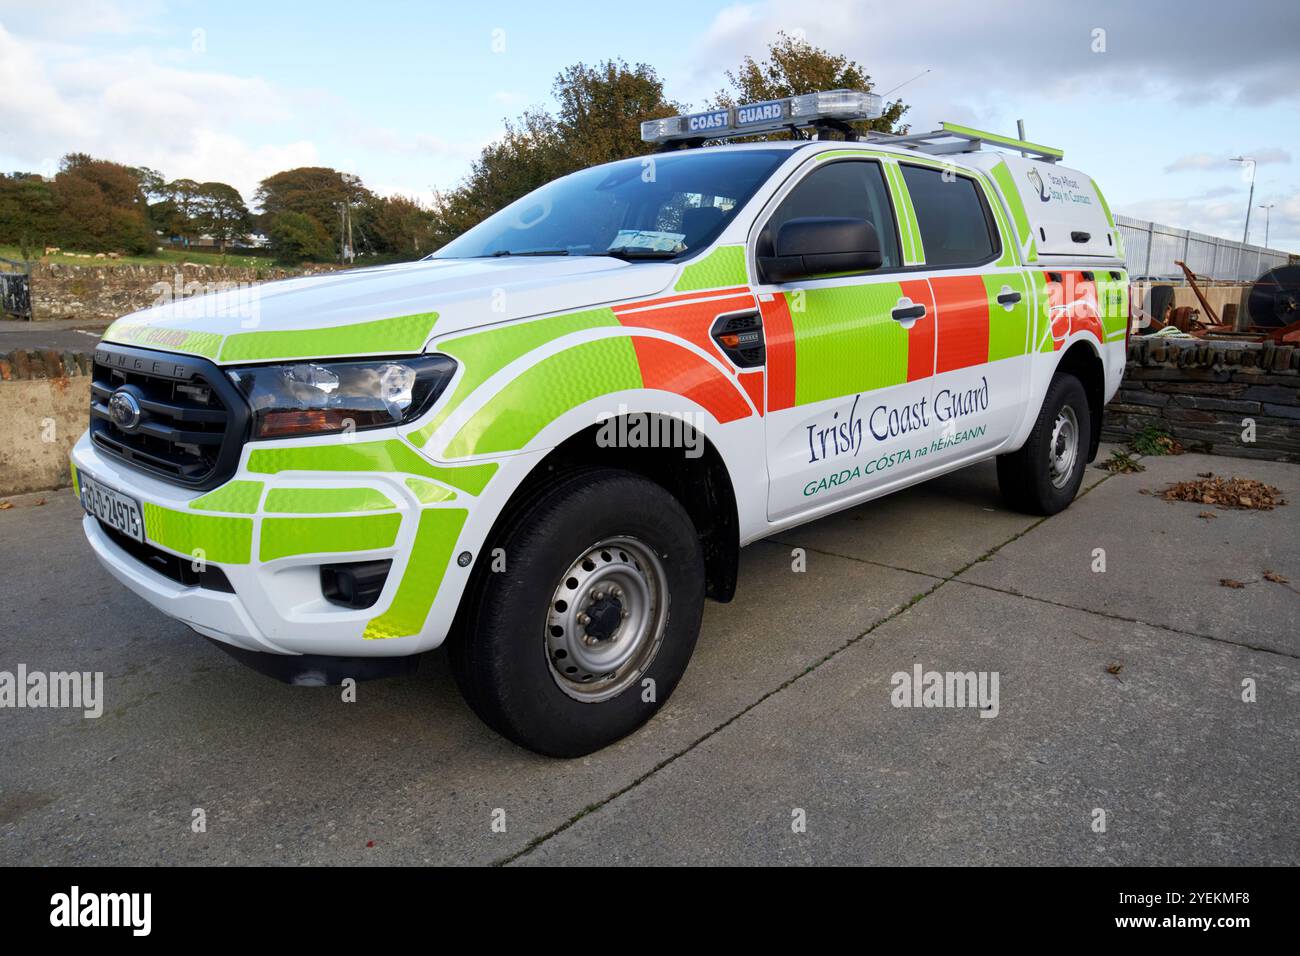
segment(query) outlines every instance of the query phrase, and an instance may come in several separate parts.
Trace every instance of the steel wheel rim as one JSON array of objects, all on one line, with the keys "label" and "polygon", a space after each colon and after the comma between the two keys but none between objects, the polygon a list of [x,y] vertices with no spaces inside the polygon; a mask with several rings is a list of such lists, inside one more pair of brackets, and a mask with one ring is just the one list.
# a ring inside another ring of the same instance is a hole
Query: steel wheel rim
[{"label": "steel wheel rim", "polygon": [[614,536],[597,542],[582,553],[561,578],[551,598],[544,630],[544,650],[550,671],[560,689],[577,701],[595,703],[614,697],[636,682],[648,669],[661,645],[667,619],[668,595],[667,577],[662,561],[651,546],[631,536]]},{"label": "steel wheel rim", "polygon": [[1054,487],[1062,488],[1070,481],[1078,455],[1079,435],[1078,420],[1072,407],[1066,405],[1059,411],[1054,424],[1049,449],[1049,464],[1050,478]]}]

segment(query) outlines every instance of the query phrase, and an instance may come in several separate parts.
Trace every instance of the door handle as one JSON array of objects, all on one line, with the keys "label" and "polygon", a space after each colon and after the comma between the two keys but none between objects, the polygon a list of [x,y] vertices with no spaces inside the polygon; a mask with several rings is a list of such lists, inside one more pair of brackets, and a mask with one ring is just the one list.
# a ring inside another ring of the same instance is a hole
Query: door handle
[{"label": "door handle", "polygon": [[1008,312],[1012,311],[1013,307],[1020,302],[1022,298],[1021,293],[1015,291],[1008,285],[1004,285],[998,293],[996,300]]},{"label": "door handle", "polygon": [[900,298],[891,312],[891,317],[905,328],[909,328],[919,319],[926,315],[926,308],[924,304],[914,303],[907,296]]}]

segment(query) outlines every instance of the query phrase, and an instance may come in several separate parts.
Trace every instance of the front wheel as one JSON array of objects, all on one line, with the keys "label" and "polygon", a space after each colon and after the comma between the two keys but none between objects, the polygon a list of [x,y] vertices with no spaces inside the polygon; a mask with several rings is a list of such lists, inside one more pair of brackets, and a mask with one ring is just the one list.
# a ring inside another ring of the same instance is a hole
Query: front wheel
[{"label": "front wheel", "polygon": [[702,551],[694,524],[679,502],[661,486],[631,473],[606,470],[573,475],[535,499],[506,529],[500,542],[507,564],[504,572],[483,571],[450,647],[454,675],[469,704],[488,725],[519,745],[549,756],[572,757],[587,754],[626,736],[650,718],[670,696],[685,670],[697,639],[702,614],[705,576]]},{"label": "front wheel", "polygon": [[1036,421],[1024,446],[1016,452],[997,457],[997,470],[1000,490],[1004,499],[1012,508],[1032,514],[1051,515],[1064,510],[1074,499],[1082,482],[1091,434],[1091,413],[1083,385],[1072,375],[1063,372],[1054,379],[1048,390]]}]

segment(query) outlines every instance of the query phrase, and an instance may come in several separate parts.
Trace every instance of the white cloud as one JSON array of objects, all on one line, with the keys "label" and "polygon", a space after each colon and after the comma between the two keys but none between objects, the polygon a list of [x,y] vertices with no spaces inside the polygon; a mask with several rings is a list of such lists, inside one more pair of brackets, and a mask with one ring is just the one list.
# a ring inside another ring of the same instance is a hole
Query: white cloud
[{"label": "white cloud", "polygon": [[[702,34],[688,93],[710,93],[719,65],[730,67],[747,54],[759,56],[779,30],[804,33],[813,44],[845,52],[868,67],[882,92],[929,67],[934,71],[922,82],[931,90],[951,90],[955,104],[931,104],[950,111],[957,103],[998,103],[1010,93],[1090,98],[1099,110],[1106,96],[1122,95],[1115,108],[1130,108],[1140,95],[1158,94],[1190,105],[1213,100],[1233,100],[1256,106],[1300,97],[1300,58],[1295,56],[1294,37],[1300,34],[1300,6],[1292,0],[1262,0],[1249,4],[1225,4],[1217,0],[1093,0],[1082,16],[1077,8],[1031,7],[1018,0],[990,0],[957,5],[948,0],[908,0],[901,12],[897,0],[766,0],[732,5],[720,11]],[[950,114],[925,119],[955,119]],[[1172,34],[1170,25],[1186,27]]]},{"label": "white cloud", "polygon": [[47,174],[54,172],[59,156],[76,150],[123,163],[156,167],[169,177],[228,181],[250,199],[258,181],[279,169],[316,162],[319,150],[306,139],[255,142],[232,131],[234,127],[268,126],[292,116],[294,105],[290,97],[260,79],[160,64],[140,49],[101,55],[15,36],[0,23],[0,89],[20,90],[22,94],[0,97],[0,128],[6,132],[0,154],[8,163]]},{"label": "white cloud", "polygon": [[1165,167],[1165,172],[1176,172],[1208,169],[1213,168],[1222,168],[1228,161],[1226,156],[1201,152],[1193,154],[1184,155]]},{"label": "white cloud", "polygon": [[66,40],[69,36],[102,35],[119,36],[144,32],[152,32],[163,9],[160,0],[78,0],[74,10],[70,5],[56,3],[34,4],[26,0],[0,0],[0,22],[21,23],[26,35]]},{"label": "white cloud", "polygon": [[[1219,190],[1212,190],[1200,196],[1181,198],[1175,197],[1155,198],[1127,204],[1116,210],[1126,215],[1239,241],[1242,236],[1246,211],[1247,192],[1240,189],[1230,196],[1223,195]],[[1269,214],[1269,247],[1300,252],[1300,190],[1273,200],[1276,204]],[[1265,218],[1262,210],[1254,207],[1251,214],[1250,240],[1252,244],[1263,245],[1265,236]],[[1258,191],[1255,197],[1256,207],[1262,203]]]},{"label": "white cloud", "polygon": [[[1180,157],[1165,167],[1165,172],[1175,172],[1209,170],[1222,170],[1232,161],[1228,155],[1200,152]],[[1242,155],[1255,159],[1258,166],[1272,164],[1288,164],[1293,159],[1288,151],[1277,147],[1265,147],[1246,151]]]}]

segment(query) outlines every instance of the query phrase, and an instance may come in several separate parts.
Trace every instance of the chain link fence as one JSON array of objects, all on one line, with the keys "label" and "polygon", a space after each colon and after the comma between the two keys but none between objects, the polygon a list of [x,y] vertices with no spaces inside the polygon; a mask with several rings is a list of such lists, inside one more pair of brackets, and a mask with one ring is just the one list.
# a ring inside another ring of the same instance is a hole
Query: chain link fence
[{"label": "chain link fence", "polygon": [[1294,257],[1286,252],[1243,243],[1117,214],[1115,218],[1124,241],[1128,270],[1133,277],[1146,276],[1181,280],[1184,276],[1175,261],[1183,261],[1193,272],[1217,281],[1252,282],[1269,269],[1286,264]]}]

